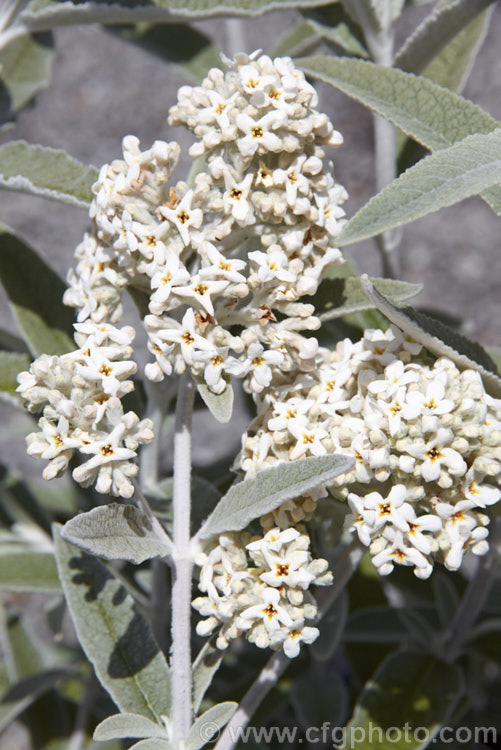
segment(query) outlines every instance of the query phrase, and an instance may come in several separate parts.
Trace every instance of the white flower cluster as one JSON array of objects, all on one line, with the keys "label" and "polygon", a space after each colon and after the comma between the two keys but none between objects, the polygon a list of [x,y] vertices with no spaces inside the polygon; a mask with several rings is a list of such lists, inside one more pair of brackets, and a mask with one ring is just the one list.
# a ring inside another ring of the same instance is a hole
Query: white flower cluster
[{"label": "white flower cluster", "polygon": [[[501,403],[487,395],[479,373],[470,369],[460,372],[453,362],[443,357],[435,361],[393,327],[386,332],[369,329],[358,343],[341,341],[333,352],[319,347],[314,368],[266,391],[260,412],[243,439],[243,449],[236,465],[249,475],[278,462],[298,459],[303,456],[339,453],[355,457],[355,469],[337,478],[327,489],[335,498],[346,499],[352,511],[345,523],[371,551],[373,562],[382,576],[391,572],[395,564],[412,566],[418,578],[429,577],[436,557],[452,570],[457,570],[467,549],[477,554],[486,553],[489,517],[484,509],[500,500],[499,482],[501,462]],[[282,528],[310,515],[322,490],[314,497],[298,498],[262,520],[265,529],[272,523]],[[366,492],[376,484],[381,490]]]},{"label": "white flower cluster", "polygon": [[282,530],[274,527],[262,538],[251,539],[248,533],[221,534],[216,545],[206,554],[200,556],[201,573],[199,588],[208,595],[194,599],[193,605],[206,619],[199,622],[197,628],[198,635],[207,635],[220,625],[216,642],[219,649],[225,649],[230,642],[244,633],[249,641],[261,648],[283,649],[288,657],[298,656],[301,642],[311,643],[319,636],[319,630],[304,623],[316,617],[317,609],[308,590],[310,585],[329,585],[332,581],[332,575],[327,569],[327,560],[311,558],[309,536],[293,528]]},{"label": "white flower cluster", "polygon": [[131,460],[136,457],[138,446],[153,439],[150,420],[140,420],[134,412],[125,413],[120,399],[133,390],[133,382],[127,378],[136,372],[136,364],[128,359],[132,353],[131,343],[136,335],[132,327],[119,329],[109,324],[88,322],[75,324],[75,340],[79,348],[61,356],[42,355],[32,363],[29,372],[20,373],[18,390],[27,403],[29,411],[43,414],[39,421],[40,430],[27,436],[28,454],[50,461],[42,474],[47,481],[63,474],[76,450],[85,460],[73,470],[72,477],[84,486],[95,483],[98,492],[130,498],[135,490],[131,481],[137,472],[137,465]]},{"label": "white flower cluster", "polygon": [[274,370],[286,371],[311,358],[312,346],[297,331],[319,328],[313,305],[298,300],[316,292],[324,267],[342,262],[341,252],[333,244],[343,225],[341,203],[346,199],[345,189],[334,182],[331,163],[326,161],[323,146],[336,146],[343,141],[326,116],[316,111],[317,95],[288,57],[271,61],[269,56],[239,55],[226,74],[213,68],[200,87],[182,87],[169,118],[171,125],[186,124],[199,139],[191,149],[192,156],[204,155],[204,163],[190,184],[179,182],[169,188],[168,180],[178,160],[179,146],[158,141],[148,151],[141,151],[136,137],[124,138],[124,159],[102,167],[91,209],[94,229],[77,249],[78,269],[70,274],[66,303],[79,309],[79,320],[120,320],[122,290],[127,286],[141,292],[149,311],[144,320],[154,361],[146,366],[145,375],[153,381],[188,368],[215,393],[223,392],[231,376],[246,377],[250,390],[257,394],[270,384]]}]

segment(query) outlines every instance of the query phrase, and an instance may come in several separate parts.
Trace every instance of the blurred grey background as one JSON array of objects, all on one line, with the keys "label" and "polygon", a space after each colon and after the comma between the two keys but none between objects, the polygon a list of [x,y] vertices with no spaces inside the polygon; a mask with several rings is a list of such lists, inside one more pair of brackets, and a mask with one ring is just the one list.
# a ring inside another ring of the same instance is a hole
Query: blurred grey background
[{"label": "blurred grey background", "polygon": [[[155,139],[179,140],[182,145],[191,143],[189,134],[166,126],[167,109],[175,102],[177,87],[189,81],[182,70],[96,26],[58,28],[55,33],[56,57],[51,87],[39,94],[32,105],[20,113],[15,128],[1,135],[0,142],[22,138],[30,142],[63,149],[82,161],[98,166],[120,156],[122,136],[133,132],[147,148]],[[400,278],[425,284],[417,303],[423,306],[438,309],[468,320],[466,332],[485,346],[501,346],[499,220],[482,200],[475,197],[406,226],[401,247]],[[36,249],[63,278],[73,262],[73,251],[88,224],[85,210],[6,191],[0,192],[0,218]],[[369,111],[333,89],[324,85],[320,86],[321,109],[327,112],[346,141],[334,154],[336,174],[351,196],[345,208],[349,217],[374,194],[372,121]],[[501,35],[501,10],[498,3],[486,39],[463,95],[488,110],[497,119],[501,119],[501,79],[498,46]],[[298,20],[296,12],[282,12],[239,22],[248,53],[258,47],[269,53],[280,36]],[[26,426],[13,419],[13,408],[7,407],[0,412],[3,423],[0,449],[18,465],[25,464],[23,438]],[[234,49],[234,24],[219,19],[193,24],[216,41],[224,52]],[[359,269],[377,275],[381,273],[380,260],[372,241],[349,247]],[[397,27],[397,44],[431,6],[412,9]],[[5,297],[0,295],[1,327],[15,329]],[[209,462],[214,445],[200,439],[199,456]],[[242,424],[236,421],[229,439],[239,442]],[[38,462],[29,460],[28,471],[40,475]],[[208,430],[218,429],[209,414]],[[189,164],[189,157],[185,157],[180,169]]]}]

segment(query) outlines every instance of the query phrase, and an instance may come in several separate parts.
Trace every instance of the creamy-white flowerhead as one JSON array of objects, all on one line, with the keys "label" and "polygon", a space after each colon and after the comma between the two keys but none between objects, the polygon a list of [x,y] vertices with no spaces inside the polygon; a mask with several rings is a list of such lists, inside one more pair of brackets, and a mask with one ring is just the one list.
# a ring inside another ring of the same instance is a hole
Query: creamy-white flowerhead
[{"label": "creamy-white flowerhead", "polygon": [[337,147],[343,141],[326,116],[317,111],[317,94],[289,58],[272,59],[258,52],[224,61],[229,70],[212,69],[199,87],[181,86],[177,104],[170,109],[169,124],[187,126],[197,138],[190,151],[193,157],[204,156],[204,163],[196,163],[191,182],[168,182],[180,156],[178,144],[159,141],[143,152],[136,137],[124,138],[122,159],[103,166],[94,188],[95,197],[90,211],[93,227],[77,250],[78,267],[70,273],[65,302],[78,309],[78,320],[118,321],[122,314],[122,293],[127,287],[149,310],[144,318],[149,350],[155,359],[146,366],[145,376],[156,381],[189,368],[197,380],[204,382],[216,394],[224,391],[232,377],[245,378],[248,390],[260,394],[280,372],[290,370],[300,360],[303,340],[297,332],[320,327],[312,305],[298,302],[303,296],[315,294],[325,267],[343,262],[334,240],[343,227],[345,189],[334,181],[331,162],[326,159],[325,148]]},{"label": "creamy-white flowerhead", "polygon": [[[333,352],[320,347],[316,353],[316,367],[296,371],[276,389],[268,388],[257,417],[243,438],[242,451],[235,465],[249,475],[280,462],[323,453],[339,453],[355,457],[355,469],[337,478],[326,489],[337,499],[346,500],[350,511],[344,526],[369,547],[375,565],[382,576],[391,572],[395,565],[411,566],[419,578],[430,576],[435,558],[454,571],[460,566],[466,550],[483,555],[488,549],[488,508],[500,500],[501,434],[501,403],[487,394],[479,374],[471,369],[460,372],[453,362],[445,358],[434,360],[417,344],[405,338],[396,327],[385,331],[366,331],[361,341],[354,343],[347,339],[339,343]],[[302,497],[288,503],[262,520],[265,528],[271,523],[285,527],[311,515],[313,499]]]},{"label": "creamy-white flowerhead", "polygon": [[73,478],[85,487],[94,484],[98,492],[129,498],[134,494],[133,479],[139,470],[135,462],[138,446],[154,439],[150,419],[141,420],[134,412],[124,412],[121,398],[133,390],[133,382],[127,378],[136,372],[136,363],[128,359],[132,353],[131,343],[136,335],[132,327],[119,329],[110,324],[88,321],[75,325],[75,340],[79,348],[60,357],[43,355],[33,362],[28,372],[20,373],[18,390],[32,413],[43,412],[39,422],[40,431],[27,435],[28,454],[50,461],[42,474],[47,481],[59,476],[65,471],[74,455],[79,455],[83,462],[73,470]]},{"label": "creamy-white flowerhead", "polygon": [[268,531],[264,537],[254,537],[252,541],[247,533],[222,534],[198,560],[201,567],[199,587],[206,595],[195,599],[193,605],[205,619],[198,622],[197,631],[200,635],[208,635],[218,628],[216,645],[223,650],[233,640],[243,634],[260,648],[283,649],[289,657],[298,656],[301,641],[310,643],[318,637],[319,629],[306,625],[306,621],[315,619],[317,610],[309,590],[311,585],[328,585],[333,581],[326,560],[311,558],[309,535],[294,528],[282,530],[277,527]]}]

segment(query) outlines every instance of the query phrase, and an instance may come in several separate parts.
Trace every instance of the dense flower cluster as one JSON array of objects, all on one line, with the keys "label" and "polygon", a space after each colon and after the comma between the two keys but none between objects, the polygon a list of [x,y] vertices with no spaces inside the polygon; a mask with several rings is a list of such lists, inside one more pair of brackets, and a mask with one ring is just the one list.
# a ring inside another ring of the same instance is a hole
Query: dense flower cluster
[{"label": "dense flower cluster", "polygon": [[210,634],[218,627],[217,646],[222,649],[242,634],[259,647],[282,648],[289,657],[298,655],[301,642],[311,643],[319,634],[310,624],[318,612],[309,587],[333,581],[325,560],[312,558],[306,525],[320,498],[329,495],[346,502],[345,528],[369,548],[375,567],[385,576],[397,565],[411,566],[419,578],[429,577],[436,559],[457,570],[467,549],[479,555],[488,551],[487,508],[500,500],[501,404],[486,393],[478,372],[458,369],[448,358],[433,359],[397,329],[366,331],[360,342],[341,341],[332,352],[304,333],[320,327],[314,307],[302,298],[315,294],[326,267],[343,262],[335,241],[343,226],[345,189],[336,183],[324,150],[343,141],[325,115],[317,112],[317,95],[289,58],[272,59],[258,52],[225,61],[228,71],[212,69],[200,87],[183,86],[169,116],[170,125],[186,125],[197,138],[189,153],[196,159],[191,179],[169,184],[181,152],[177,143],[156,142],[144,152],[133,135],[123,139],[123,158],[101,167],[90,212],[93,227],[76,250],[78,265],[69,275],[64,302],[78,310],[73,353],[39,357],[19,379],[19,390],[32,412],[41,412],[40,431],[28,435],[28,453],[50,461],[43,474],[47,480],[62,474],[77,451],[84,461],[73,469],[74,480],[102,492],[131,498],[138,446],[153,439],[151,422],[123,409],[121,398],[133,389],[132,327],[115,328],[122,317],[122,294],[128,288],[142,312],[152,360],[144,370],[152,382],[188,370],[217,395],[224,392],[233,376],[241,378],[256,402],[258,413],[245,435],[235,468],[247,476],[280,462],[334,452],[354,457],[353,470],[262,517],[263,535],[252,537],[246,532],[223,534],[198,552],[201,593],[193,603],[204,619],[198,623],[198,634]]},{"label": "dense flower cluster", "polygon": [[[345,523],[371,551],[374,563],[382,575],[389,574],[396,564],[412,566],[417,577],[429,577],[436,557],[452,570],[460,567],[465,549],[478,554],[486,553],[489,517],[484,509],[500,500],[499,481],[501,462],[501,403],[487,395],[478,372],[470,370],[461,371],[446,357],[433,361],[414,343],[404,338],[398,329],[391,327],[387,332],[368,330],[361,341],[354,343],[347,339],[339,343],[334,351],[318,348],[315,368],[268,389],[259,414],[243,438],[243,449],[236,465],[249,475],[279,462],[298,459],[303,456],[339,453],[355,457],[355,469],[337,478],[328,488],[333,496],[347,501],[351,511]],[[316,498],[306,497],[292,502],[262,520],[265,528],[272,524],[283,528],[311,514]]]},{"label": "dense flower cluster", "polygon": [[131,479],[137,474],[137,465],[131,460],[136,457],[138,446],[153,439],[150,420],[140,420],[134,412],[125,413],[120,399],[133,389],[133,382],[127,378],[136,372],[136,364],[128,359],[132,353],[130,345],[135,335],[134,329],[130,327],[118,329],[108,324],[98,324],[89,321],[75,325],[75,340],[79,348],[62,356],[43,355],[33,362],[29,372],[20,373],[18,390],[26,401],[30,412],[42,413],[39,423],[41,430],[27,435],[28,454],[50,461],[42,474],[46,480],[62,475],[77,450],[85,461],[73,470],[73,478],[86,487],[94,483],[99,492],[130,498],[134,491]]},{"label": "dense flower cluster", "polygon": [[127,286],[142,292],[149,311],[144,320],[154,361],[146,366],[146,376],[155,381],[188,368],[215,393],[223,392],[231,376],[246,377],[250,390],[258,394],[270,383],[274,368],[286,371],[311,358],[311,346],[296,332],[319,327],[313,306],[299,301],[302,296],[314,294],[325,267],[343,261],[334,242],[343,225],[345,190],[334,182],[331,164],[325,160],[323,146],[336,146],[343,141],[326,116],[316,111],[316,93],[288,58],[274,60],[257,54],[238,56],[227,73],[213,68],[200,87],[182,87],[169,119],[171,124],[188,126],[198,139],[190,151],[194,157],[204,155],[204,163],[192,181],[167,185],[178,159],[179,146],[158,141],[148,151],[141,151],[136,137],[124,138],[124,158],[102,167],[91,209],[93,229],[77,250],[78,266],[70,275],[66,303],[79,309],[79,320],[120,320],[122,290]]},{"label": "dense flower cluster", "polygon": [[217,647],[223,649],[234,639],[245,633],[248,640],[260,647],[282,648],[289,657],[298,656],[301,642],[311,643],[318,637],[319,629],[306,625],[305,621],[314,619],[318,611],[308,590],[310,585],[329,585],[332,581],[332,575],[327,569],[327,560],[311,558],[309,536],[293,528],[282,530],[274,527],[262,538],[251,539],[247,533],[221,534],[216,545],[207,553],[200,556],[201,570],[199,588],[208,595],[194,599],[193,605],[206,619],[199,622],[197,632],[201,635],[208,635],[218,625]]}]

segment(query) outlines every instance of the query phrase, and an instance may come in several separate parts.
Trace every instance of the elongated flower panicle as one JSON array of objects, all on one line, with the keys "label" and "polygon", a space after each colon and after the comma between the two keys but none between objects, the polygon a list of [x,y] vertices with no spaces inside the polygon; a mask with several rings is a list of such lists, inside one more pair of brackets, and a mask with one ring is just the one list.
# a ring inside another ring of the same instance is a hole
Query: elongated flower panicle
[{"label": "elongated flower panicle", "polygon": [[312,305],[301,302],[301,297],[315,293],[324,269],[343,261],[334,241],[343,226],[345,191],[332,177],[332,164],[325,159],[324,147],[337,147],[343,140],[325,115],[316,111],[317,95],[288,57],[274,60],[258,53],[225,61],[230,71],[212,69],[200,87],[181,87],[177,104],[170,110],[169,123],[190,127],[197,139],[191,149],[192,156],[204,159],[192,181],[168,184],[179,157],[179,145],[157,141],[146,152],[132,135],[123,140],[123,158],[103,167],[93,188],[95,195],[90,211],[93,227],[77,250],[78,268],[70,273],[65,302],[78,309],[78,320],[117,321],[122,317],[122,290],[134,288],[150,309],[144,320],[153,361],[146,366],[145,375],[155,382],[189,367],[196,379],[205,383],[215,393],[223,393],[232,376],[246,379],[246,388],[258,394],[269,385],[275,372],[288,371],[308,355],[299,332],[320,327]]},{"label": "elongated flower panicle", "polygon": [[250,476],[281,461],[295,460],[303,456],[339,453],[355,457],[355,468],[312,495],[291,501],[261,520],[265,529],[272,525],[283,529],[311,515],[317,498],[328,493],[347,502],[350,511],[345,524],[369,549],[375,566],[383,576],[391,572],[395,565],[411,566],[420,579],[430,576],[435,558],[452,570],[458,569],[467,548],[479,555],[488,551],[487,508],[500,500],[499,482],[501,462],[501,402],[487,395],[479,373],[469,369],[462,372],[447,357],[434,360],[393,326],[388,331],[366,330],[363,339],[355,344],[348,339],[339,343],[334,351],[318,348],[314,367],[307,372],[299,372],[278,387],[268,389],[257,416],[243,438],[243,448],[235,466]]}]

